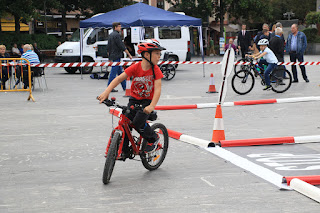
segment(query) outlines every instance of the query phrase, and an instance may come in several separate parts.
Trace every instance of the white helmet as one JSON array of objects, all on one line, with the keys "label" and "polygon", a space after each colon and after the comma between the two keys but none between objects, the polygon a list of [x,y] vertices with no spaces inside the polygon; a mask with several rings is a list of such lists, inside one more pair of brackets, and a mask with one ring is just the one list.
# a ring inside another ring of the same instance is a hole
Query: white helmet
[{"label": "white helmet", "polygon": [[268,45],[269,43],[270,42],[266,39],[261,39],[260,41],[259,39],[258,45]]}]

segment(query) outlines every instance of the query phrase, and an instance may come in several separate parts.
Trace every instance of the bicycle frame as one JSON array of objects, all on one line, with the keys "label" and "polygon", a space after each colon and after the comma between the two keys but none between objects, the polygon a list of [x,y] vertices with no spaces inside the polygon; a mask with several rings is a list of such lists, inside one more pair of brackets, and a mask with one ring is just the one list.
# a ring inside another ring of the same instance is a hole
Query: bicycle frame
[{"label": "bicycle frame", "polygon": [[139,155],[140,153],[140,147],[142,142],[142,138],[140,135],[137,145],[133,137],[131,132],[130,127],[133,128],[133,125],[131,124],[131,120],[128,118],[123,114],[121,114],[120,117],[120,119],[118,123],[118,126],[114,128],[109,139],[105,154],[107,155],[110,145],[112,137],[115,132],[115,131],[119,131],[122,133],[121,136],[121,141],[119,145],[117,159],[119,158],[121,154],[125,136],[127,135],[128,138],[132,146],[134,156],[135,155]]}]

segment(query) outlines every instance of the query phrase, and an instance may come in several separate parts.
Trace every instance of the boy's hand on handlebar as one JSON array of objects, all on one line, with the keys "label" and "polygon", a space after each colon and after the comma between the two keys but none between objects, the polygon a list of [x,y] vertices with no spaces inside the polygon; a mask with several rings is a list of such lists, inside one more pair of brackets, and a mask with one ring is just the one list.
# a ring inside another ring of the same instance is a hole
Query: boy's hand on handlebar
[{"label": "boy's hand on handlebar", "polygon": [[100,102],[100,105],[104,100],[108,99],[109,94],[108,94],[105,92],[101,93],[97,98]]},{"label": "boy's hand on handlebar", "polygon": [[154,107],[150,105],[148,105],[148,106],[144,108],[143,112],[147,114],[150,114],[153,110],[154,112],[155,107]]}]

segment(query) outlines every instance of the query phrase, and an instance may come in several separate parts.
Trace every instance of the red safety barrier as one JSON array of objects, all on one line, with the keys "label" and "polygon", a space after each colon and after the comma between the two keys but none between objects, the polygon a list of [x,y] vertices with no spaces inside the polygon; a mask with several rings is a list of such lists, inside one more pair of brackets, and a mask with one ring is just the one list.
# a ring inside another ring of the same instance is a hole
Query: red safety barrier
[{"label": "red safety barrier", "polygon": [[275,99],[264,99],[262,100],[256,100],[240,101],[236,101],[235,100],[234,105],[251,105],[262,104],[277,103],[277,100]]},{"label": "red safety barrier", "polygon": [[176,139],[180,139],[180,136],[183,134],[169,129],[167,129],[169,136],[170,137]]},{"label": "red safety barrier", "polygon": [[288,187],[289,186],[292,179],[296,178],[306,182],[312,185],[320,185],[320,175],[312,175],[310,176],[289,176],[283,177],[283,183],[287,183]]},{"label": "red safety barrier", "polygon": [[219,143],[221,147],[229,147],[244,146],[263,145],[271,145],[289,143],[295,143],[294,138],[295,137],[279,137],[277,138],[262,138],[252,139],[234,140],[221,140]]},{"label": "red safety barrier", "polygon": [[197,105],[195,104],[191,105],[173,105],[161,106],[157,106],[156,105],[155,110],[170,110],[185,109],[196,109],[197,107]]}]

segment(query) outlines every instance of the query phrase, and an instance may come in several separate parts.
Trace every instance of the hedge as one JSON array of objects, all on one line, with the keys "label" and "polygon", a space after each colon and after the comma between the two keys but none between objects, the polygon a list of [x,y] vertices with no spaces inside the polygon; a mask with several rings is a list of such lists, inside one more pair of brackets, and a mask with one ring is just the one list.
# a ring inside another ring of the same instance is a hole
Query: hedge
[{"label": "hedge", "polygon": [[15,42],[19,47],[23,44],[30,44],[37,43],[37,45],[40,50],[47,49],[55,49],[58,45],[58,40],[55,36],[51,35],[41,34],[26,34],[22,33],[20,34],[10,33],[6,33],[2,32],[0,35],[0,44],[4,44],[5,45],[7,50],[11,50],[12,47]]},{"label": "hedge", "polygon": [[316,28],[305,28],[303,31],[305,34],[307,38],[307,42],[310,43],[319,43],[320,41],[320,36],[317,35],[318,31]]}]

